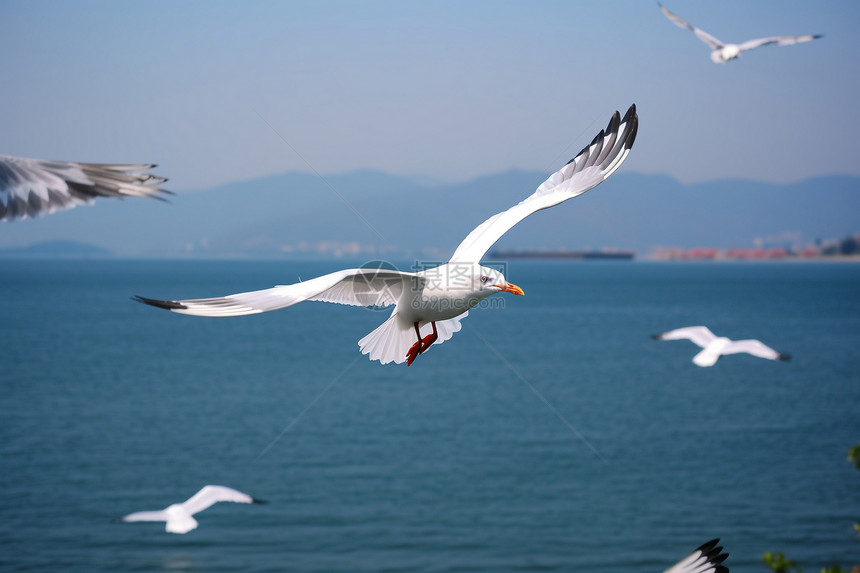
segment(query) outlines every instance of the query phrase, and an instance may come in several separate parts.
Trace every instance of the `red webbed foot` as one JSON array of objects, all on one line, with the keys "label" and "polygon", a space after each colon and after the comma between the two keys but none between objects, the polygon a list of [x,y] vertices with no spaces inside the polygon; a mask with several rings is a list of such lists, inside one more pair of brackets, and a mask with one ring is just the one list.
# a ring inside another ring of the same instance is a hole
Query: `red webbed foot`
[{"label": "red webbed foot", "polygon": [[423,351],[422,344],[422,339],[414,343],[407,353],[406,357],[407,359],[407,366],[411,365],[417,356]]},{"label": "red webbed foot", "polygon": [[439,338],[434,328],[434,332],[431,334],[423,338],[421,342],[421,347],[419,353],[422,353],[428,349],[430,345],[431,345]]},{"label": "red webbed foot", "polygon": [[409,349],[406,356],[407,360],[407,366],[411,365],[417,356],[421,354],[433,344],[438,338],[437,328],[435,322],[431,322],[432,328],[432,333],[422,338],[420,333],[419,322],[413,324],[418,341]]}]

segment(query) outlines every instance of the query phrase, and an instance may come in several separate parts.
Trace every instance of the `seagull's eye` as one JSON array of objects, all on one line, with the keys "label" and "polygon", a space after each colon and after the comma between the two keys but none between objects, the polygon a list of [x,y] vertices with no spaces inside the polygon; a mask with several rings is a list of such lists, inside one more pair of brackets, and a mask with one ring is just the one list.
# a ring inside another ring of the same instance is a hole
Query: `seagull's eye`
[{"label": "seagull's eye", "polygon": [[481,280],[482,283],[486,283],[489,279],[489,277],[487,276],[481,276],[480,280]]}]

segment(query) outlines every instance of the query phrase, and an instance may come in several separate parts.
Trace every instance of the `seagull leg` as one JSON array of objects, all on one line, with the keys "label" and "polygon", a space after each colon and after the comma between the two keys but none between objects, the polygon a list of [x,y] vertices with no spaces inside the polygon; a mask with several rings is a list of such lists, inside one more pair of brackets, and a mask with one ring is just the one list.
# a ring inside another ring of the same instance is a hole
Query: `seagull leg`
[{"label": "seagull leg", "polygon": [[431,322],[433,333],[427,336],[422,339],[422,346],[419,353],[423,353],[425,351],[438,339],[438,335],[436,327],[435,321]]},{"label": "seagull leg", "polygon": [[[411,365],[419,353],[420,354],[422,351],[422,347],[423,341],[420,332],[419,325],[419,321],[414,322],[414,327],[417,337],[417,341],[409,350],[406,355],[407,359],[407,366]],[[435,323],[434,328],[435,330]]]},{"label": "seagull leg", "polygon": [[414,326],[417,338],[417,342],[410,348],[407,354],[407,366],[411,365],[417,356],[423,352],[438,339],[438,335],[435,321],[431,322],[433,332],[425,337],[422,338],[420,333],[419,322],[415,321]]}]

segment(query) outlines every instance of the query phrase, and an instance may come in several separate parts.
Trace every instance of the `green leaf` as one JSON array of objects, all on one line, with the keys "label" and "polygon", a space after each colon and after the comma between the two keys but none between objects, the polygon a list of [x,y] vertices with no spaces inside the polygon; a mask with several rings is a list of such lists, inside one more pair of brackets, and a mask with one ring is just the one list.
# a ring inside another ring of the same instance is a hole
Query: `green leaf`
[{"label": "green leaf", "polygon": [[854,463],[857,468],[860,469],[860,442],[852,447],[849,451],[848,460]]}]

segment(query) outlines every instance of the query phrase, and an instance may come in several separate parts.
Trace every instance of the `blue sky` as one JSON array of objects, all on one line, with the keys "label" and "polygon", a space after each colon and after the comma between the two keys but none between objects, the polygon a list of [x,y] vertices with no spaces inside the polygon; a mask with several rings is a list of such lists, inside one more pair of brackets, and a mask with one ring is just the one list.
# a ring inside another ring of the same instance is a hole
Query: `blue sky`
[{"label": "blue sky", "polygon": [[856,138],[860,125],[855,106],[860,90],[860,4],[855,1],[666,1],[667,8],[726,42],[778,34],[824,33],[826,38],[804,45],[761,48],[721,67],[710,62],[707,48],[690,33],[671,25],[652,0],[551,1],[179,2],[33,1],[0,0],[0,56],[4,79],[0,97],[0,154],[97,162],[156,162],[174,191],[185,191],[291,170],[308,171],[308,164],[324,175],[365,168],[454,182],[513,168],[554,171],[604,126],[612,111],[638,104],[641,124],[638,142],[624,169],[647,173],[666,173],[687,183],[732,177],[784,183],[824,174],[860,174]]}]

